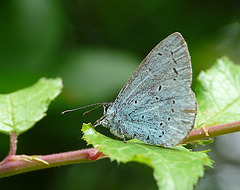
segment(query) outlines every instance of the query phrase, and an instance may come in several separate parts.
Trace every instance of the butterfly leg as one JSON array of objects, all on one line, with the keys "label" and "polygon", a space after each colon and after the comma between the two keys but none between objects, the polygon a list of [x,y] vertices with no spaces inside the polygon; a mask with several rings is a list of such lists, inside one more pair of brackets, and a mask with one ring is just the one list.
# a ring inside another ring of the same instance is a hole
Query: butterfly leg
[{"label": "butterfly leg", "polygon": [[106,116],[105,115],[103,116],[95,122],[93,126],[92,127],[94,128],[100,125],[102,125],[102,123],[101,123],[105,118]]},{"label": "butterfly leg", "polygon": [[120,131],[121,131],[124,142],[125,143],[126,143],[125,138],[125,133],[122,127],[120,126],[119,125]]}]

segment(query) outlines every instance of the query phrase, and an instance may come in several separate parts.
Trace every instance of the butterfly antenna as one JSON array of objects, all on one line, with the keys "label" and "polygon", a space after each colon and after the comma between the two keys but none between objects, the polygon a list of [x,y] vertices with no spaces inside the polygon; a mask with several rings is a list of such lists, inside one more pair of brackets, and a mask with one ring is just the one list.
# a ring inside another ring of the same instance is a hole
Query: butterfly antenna
[{"label": "butterfly antenna", "polygon": [[103,105],[99,105],[95,107],[90,110],[87,111],[83,113],[83,117],[84,116],[90,112]]},{"label": "butterfly antenna", "polygon": [[[82,109],[93,106],[98,105],[100,105],[96,107],[96,108],[102,105],[105,103],[96,103],[94,104],[93,104],[81,107],[69,110],[68,110],[61,112],[61,114],[65,114],[70,112]],[[85,111],[84,115],[88,114],[86,112]],[[91,110],[89,111],[88,112],[92,111]],[[91,109],[94,110],[95,108],[93,109]]]}]

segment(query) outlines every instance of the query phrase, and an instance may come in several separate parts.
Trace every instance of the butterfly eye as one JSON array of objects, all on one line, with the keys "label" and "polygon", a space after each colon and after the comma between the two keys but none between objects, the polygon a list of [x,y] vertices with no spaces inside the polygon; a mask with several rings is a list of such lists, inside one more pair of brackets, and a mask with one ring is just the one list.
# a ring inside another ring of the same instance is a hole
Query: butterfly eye
[{"label": "butterfly eye", "polygon": [[110,104],[107,104],[107,103],[103,105],[104,109],[104,113],[107,113],[107,111],[110,106]]},{"label": "butterfly eye", "polygon": [[142,115],[142,120],[144,117],[144,115]]},{"label": "butterfly eye", "polygon": [[158,91],[160,91],[162,87],[161,84],[158,89]]},{"label": "butterfly eye", "polygon": [[173,104],[175,104],[175,101],[173,99]]},{"label": "butterfly eye", "polygon": [[168,121],[170,121],[170,117],[169,116]]},{"label": "butterfly eye", "polygon": [[137,104],[137,100],[135,100],[135,104]]}]

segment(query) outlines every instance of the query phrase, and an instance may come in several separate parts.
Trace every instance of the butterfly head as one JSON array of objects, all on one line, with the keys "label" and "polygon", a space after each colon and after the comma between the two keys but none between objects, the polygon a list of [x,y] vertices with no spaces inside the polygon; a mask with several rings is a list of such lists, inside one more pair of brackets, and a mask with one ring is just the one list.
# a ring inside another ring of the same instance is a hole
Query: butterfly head
[{"label": "butterfly head", "polygon": [[104,102],[103,105],[104,110],[104,114],[105,116],[108,112],[108,110],[112,105],[113,103]]}]

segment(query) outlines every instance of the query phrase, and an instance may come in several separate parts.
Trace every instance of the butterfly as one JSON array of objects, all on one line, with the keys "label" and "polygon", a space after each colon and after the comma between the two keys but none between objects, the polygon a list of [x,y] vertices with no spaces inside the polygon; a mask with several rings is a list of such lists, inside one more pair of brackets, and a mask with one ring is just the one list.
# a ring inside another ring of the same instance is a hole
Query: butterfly
[{"label": "butterfly", "polygon": [[185,140],[194,126],[197,112],[197,104],[195,95],[191,89],[192,77],[192,72],[190,56],[186,42],[180,33],[175,32],[163,40],[152,49],[123,87],[114,102],[108,103],[102,103],[104,110],[103,116],[99,119],[93,127],[101,125],[109,129],[111,133],[118,137],[123,138],[125,143],[125,138],[135,138],[152,145],[159,145],[165,147],[172,147],[178,145]]}]

